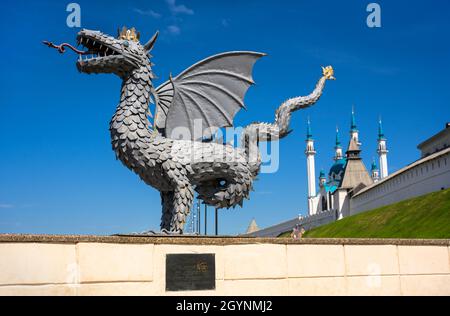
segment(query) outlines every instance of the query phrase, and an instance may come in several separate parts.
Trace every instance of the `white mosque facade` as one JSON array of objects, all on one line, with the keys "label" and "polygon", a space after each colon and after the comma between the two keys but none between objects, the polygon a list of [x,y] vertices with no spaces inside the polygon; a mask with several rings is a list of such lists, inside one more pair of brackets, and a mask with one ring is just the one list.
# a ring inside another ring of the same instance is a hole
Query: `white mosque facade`
[{"label": "white mosque facade", "polygon": [[314,166],[316,152],[314,146],[314,140],[312,136],[310,122],[308,121],[306,144],[306,148],[305,152],[307,159],[308,201],[308,215],[313,216],[323,212],[331,211],[335,211],[338,220],[350,214],[350,198],[364,188],[369,187],[383,179],[387,178],[389,174],[388,170],[387,147],[387,141],[384,135],[381,119],[379,123],[378,142],[379,170],[374,160],[372,163],[370,173],[366,168],[360,155],[361,151],[361,146],[354,111],[352,111],[351,127],[350,132],[350,139],[345,155],[340,139],[339,129],[336,132],[336,137],[334,163],[330,169],[328,175],[322,170],[318,178],[319,188],[317,192],[315,186],[316,178]]}]

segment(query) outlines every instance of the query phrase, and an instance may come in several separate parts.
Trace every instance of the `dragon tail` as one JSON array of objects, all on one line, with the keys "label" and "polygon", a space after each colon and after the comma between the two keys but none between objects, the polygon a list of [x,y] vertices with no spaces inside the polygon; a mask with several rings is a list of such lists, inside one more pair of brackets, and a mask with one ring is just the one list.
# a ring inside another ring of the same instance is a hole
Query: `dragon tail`
[{"label": "dragon tail", "polygon": [[333,70],[330,66],[323,69],[323,75],[318,81],[314,90],[310,95],[293,98],[286,101],[276,110],[274,123],[253,123],[244,128],[241,138],[241,142],[249,161],[253,164],[252,171],[255,175],[259,170],[261,160],[258,148],[259,142],[265,142],[282,139],[288,135],[291,131],[289,127],[292,113],[298,110],[310,107],[316,103],[322,95],[326,80],[333,80]]}]

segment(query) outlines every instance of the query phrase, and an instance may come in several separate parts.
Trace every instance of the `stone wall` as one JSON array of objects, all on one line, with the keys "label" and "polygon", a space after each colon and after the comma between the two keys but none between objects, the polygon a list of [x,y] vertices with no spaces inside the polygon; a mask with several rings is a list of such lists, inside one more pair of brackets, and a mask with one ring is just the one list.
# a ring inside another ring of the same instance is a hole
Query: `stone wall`
[{"label": "stone wall", "polygon": [[311,216],[303,217],[299,220],[299,225],[305,229],[307,231],[312,229],[318,227],[331,223],[337,220],[336,215],[336,211],[334,210],[329,210],[331,211],[320,212],[316,214]]},{"label": "stone wall", "polygon": [[244,235],[247,237],[277,237],[284,233],[292,231],[295,226],[298,225],[306,230],[310,230],[317,227],[328,224],[332,222],[336,221],[336,211],[332,210],[331,211],[327,211],[308,216],[296,218],[258,231]]},{"label": "stone wall", "polygon": [[437,154],[432,155],[409,166],[393,174],[387,178],[373,186],[365,189],[358,193],[351,199],[350,206],[350,215],[354,215],[363,212],[399,202],[405,200],[441,190],[450,188],[450,148]]},{"label": "stone wall", "polygon": [[[450,295],[450,240],[322,240],[316,239],[295,241],[288,239],[239,238],[135,237],[24,236],[0,235],[0,295],[223,295],[227,296],[246,295],[258,296],[265,295]],[[214,253],[216,258],[216,291],[166,293],[165,288],[165,255],[173,253]]]}]

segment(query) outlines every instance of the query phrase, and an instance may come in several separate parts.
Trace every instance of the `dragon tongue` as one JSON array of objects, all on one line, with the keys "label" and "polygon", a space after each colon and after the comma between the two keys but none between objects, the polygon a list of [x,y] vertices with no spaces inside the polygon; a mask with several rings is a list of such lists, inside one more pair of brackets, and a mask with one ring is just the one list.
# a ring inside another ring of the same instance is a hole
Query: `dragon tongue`
[{"label": "dragon tongue", "polygon": [[88,51],[81,51],[77,49],[73,46],[67,43],[64,43],[60,45],[55,45],[54,43],[47,41],[43,41],[43,44],[51,48],[57,49],[60,53],[64,53],[65,51],[65,47],[67,47],[69,48],[76,53],[80,55],[85,55],[91,53],[92,55],[92,52]]}]

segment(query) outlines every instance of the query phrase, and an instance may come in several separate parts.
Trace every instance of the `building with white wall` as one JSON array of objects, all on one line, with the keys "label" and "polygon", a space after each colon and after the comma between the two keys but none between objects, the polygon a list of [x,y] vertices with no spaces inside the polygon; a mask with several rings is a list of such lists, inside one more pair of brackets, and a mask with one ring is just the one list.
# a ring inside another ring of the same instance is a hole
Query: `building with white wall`
[{"label": "building with white wall", "polygon": [[[373,161],[370,176],[360,156],[361,151],[358,132],[355,121],[355,115],[352,111],[351,135],[346,157],[342,159],[336,159],[338,152],[336,152],[335,163],[330,170],[328,179],[325,179],[325,175],[322,171],[320,178],[320,189],[316,197],[318,201],[317,209],[309,212],[311,214],[317,214],[323,212],[335,211],[338,219],[399,202],[408,199],[445,189],[450,188],[450,123],[446,124],[445,129],[418,145],[422,158],[390,175],[388,174],[387,143],[381,121],[379,122],[378,139],[379,169]],[[339,137],[337,135],[336,148],[340,147]]]},{"label": "building with white wall", "polygon": [[[353,195],[350,200],[350,215],[354,215],[359,213],[405,200],[437,191],[450,188],[450,146],[443,146],[445,137],[450,137],[450,129],[447,123],[446,129],[424,142],[425,149],[422,153],[422,158],[405,167],[376,183],[361,190]],[[418,148],[423,148],[420,144]],[[437,152],[435,148],[440,148]]]},{"label": "building with white wall", "polygon": [[[421,152],[421,158],[389,176],[387,166],[387,147],[381,121],[379,125],[378,138],[378,151],[380,163],[380,169],[378,170],[376,164],[372,163],[371,175],[370,180],[359,155],[359,143],[354,142],[354,132],[355,126],[353,113],[352,118],[352,135],[346,157],[346,161],[337,166],[333,166],[330,172],[330,177],[328,182],[322,186],[318,195],[322,196],[322,200],[332,200],[327,205],[321,204],[322,211],[335,210],[337,220],[353,215],[430,193],[450,188],[450,123],[446,124],[445,129],[421,143],[418,147]],[[330,189],[330,185],[336,185]]]},{"label": "building with white wall", "polygon": [[[374,162],[372,166],[371,174],[369,174],[361,157],[361,143],[359,137],[359,131],[357,127],[355,113],[353,108],[351,117],[350,138],[346,152],[344,156],[340,138],[339,130],[336,131],[336,138],[334,163],[331,167],[327,176],[323,170],[320,172],[319,181],[319,190],[315,191],[315,182],[310,177],[316,173],[311,168],[310,158],[314,164],[314,158],[317,152],[310,149],[314,147],[314,140],[312,136],[310,123],[308,119],[307,136],[307,147],[305,152],[307,156],[308,180],[308,213],[310,216],[318,214],[322,212],[336,211],[336,215],[339,219],[349,215],[350,210],[349,199],[352,193],[360,189],[371,185],[380,179],[380,173]],[[386,176],[388,175],[387,162],[387,150],[386,141],[380,120],[379,134],[378,137],[380,161],[383,165],[383,170]]]},{"label": "building with white wall", "polygon": [[[276,236],[287,230],[287,226],[300,225],[306,229],[317,227],[340,219],[430,193],[450,188],[450,123],[446,124],[445,129],[421,143],[417,146],[421,153],[421,158],[401,169],[389,175],[388,170],[387,148],[385,135],[380,121],[378,133],[378,150],[380,165],[380,170],[373,160],[370,175],[361,158],[361,146],[353,110],[349,144],[344,158],[342,150],[339,132],[337,130],[334,162],[327,176],[325,172],[321,171],[319,177],[319,189],[316,194],[311,195],[316,182],[309,178],[316,173],[311,167],[315,164],[307,163],[308,169],[308,216],[293,220],[261,230],[264,236]],[[314,148],[314,141],[312,136],[310,123],[308,121],[306,158],[314,160],[317,153]],[[257,232],[254,236],[260,236]]]},{"label": "building with white wall", "polygon": [[445,129],[418,145],[418,149],[422,152],[422,157],[425,157],[450,147],[450,123],[447,123]]}]

